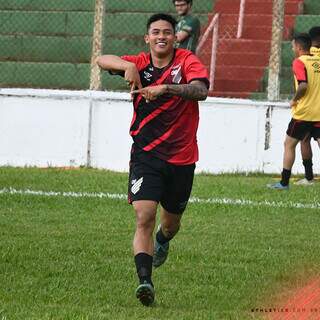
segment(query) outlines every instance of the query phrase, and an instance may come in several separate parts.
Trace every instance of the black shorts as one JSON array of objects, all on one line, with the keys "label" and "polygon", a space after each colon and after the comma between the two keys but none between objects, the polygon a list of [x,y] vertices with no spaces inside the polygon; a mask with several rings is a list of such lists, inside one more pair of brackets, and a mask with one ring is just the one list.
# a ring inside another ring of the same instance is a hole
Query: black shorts
[{"label": "black shorts", "polygon": [[312,137],[316,140],[320,138],[320,122],[305,121],[301,120],[291,119],[290,123],[289,123],[287,131],[286,130],[287,135],[298,140],[302,140],[307,137]]},{"label": "black shorts", "polygon": [[156,158],[148,152],[135,150],[131,155],[128,189],[128,202],[131,203],[138,200],[151,200],[160,203],[163,208],[169,212],[175,214],[182,214],[186,208],[191,192],[194,176],[195,164],[179,166],[171,164],[163,160]]},{"label": "black shorts", "polygon": [[315,122],[313,126],[313,130],[311,134],[311,135],[315,140],[319,140],[320,138],[320,120],[319,122]]}]

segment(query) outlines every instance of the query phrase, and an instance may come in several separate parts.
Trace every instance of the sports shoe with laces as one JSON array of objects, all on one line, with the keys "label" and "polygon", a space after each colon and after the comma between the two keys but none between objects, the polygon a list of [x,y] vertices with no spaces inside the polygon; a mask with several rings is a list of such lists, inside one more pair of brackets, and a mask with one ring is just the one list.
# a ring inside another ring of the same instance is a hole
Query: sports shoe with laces
[{"label": "sports shoe with laces", "polygon": [[[156,268],[162,265],[166,260],[168,255],[169,249],[169,242],[165,243],[166,244],[161,244],[155,239],[154,247],[153,262],[153,266]],[[161,227],[161,225],[159,225],[157,231],[159,231]]]},{"label": "sports shoe with laces", "polygon": [[274,184],[269,184],[266,186],[270,189],[281,190],[289,190],[289,185],[285,186],[282,185],[281,182],[278,182]]},{"label": "sports shoe with laces", "polygon": [[155,296],[155,292],[154,288],[151,284],[146,281],[145,282],[140,284],[137,288],[135,294],[136,292],[136,296],[144,306],[150,306],[154,301]]},{"label": "sports shoe with laces", "polygon": [[306,178],[302,178],[304,179],[299,180],[294,183],[296,185],[300,185],[307,186],[314,185],[314,181],[312,180],[307,180]]}]

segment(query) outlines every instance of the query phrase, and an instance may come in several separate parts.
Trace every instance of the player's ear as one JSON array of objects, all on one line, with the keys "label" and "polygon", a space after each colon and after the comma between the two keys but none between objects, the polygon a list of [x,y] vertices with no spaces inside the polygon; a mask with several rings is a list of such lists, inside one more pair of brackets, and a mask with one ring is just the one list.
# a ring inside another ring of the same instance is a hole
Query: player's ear
[{"label": "player's ear", "polygon": [[146,44],[149,44],[149,35],[147,34],[145,34],[144,39]]}]

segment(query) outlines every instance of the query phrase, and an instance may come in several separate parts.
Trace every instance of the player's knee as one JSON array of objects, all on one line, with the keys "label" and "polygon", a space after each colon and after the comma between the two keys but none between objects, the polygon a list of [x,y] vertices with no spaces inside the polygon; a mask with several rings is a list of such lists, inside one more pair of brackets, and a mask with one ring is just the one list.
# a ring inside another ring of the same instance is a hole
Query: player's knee
[{"label": "player's knee", "polygon": [[179,231],[180,227],[180,222],[178,223],[167,225],[161,225],[162,231],[167,238],[173,238],[178,231]]},{"label": "player's knee", "polygon": [[136,210],[136,223],[137,229],[152,230],[153,230],[155,223],[155,217],[153,213],[153,212],[141,210],[142,211],[137,212]]},{"label": "player's knee", "polygon": [[296,146],[296,145],[287,139],[286,139],[284,143],[284,148],[287,150],[294,150]]},{"label": "player's knee", "polygon": [[154,227],[156,215],[157,208],[157,204],[152,203],[148,202],[135,202],[133,205],[135,211],[136,219],[136,223],[137,229],[148,229],[152,231]]},{"label": "player's knee", "polygon": [[285,149],[287,149],[289,147],[289,143],[287,139],[285,139],[284,144],[283,144]]}]

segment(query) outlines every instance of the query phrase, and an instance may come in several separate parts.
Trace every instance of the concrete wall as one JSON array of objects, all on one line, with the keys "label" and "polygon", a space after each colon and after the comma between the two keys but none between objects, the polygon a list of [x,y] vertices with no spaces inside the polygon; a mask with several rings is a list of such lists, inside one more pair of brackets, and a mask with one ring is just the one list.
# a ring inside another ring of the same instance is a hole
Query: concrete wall
[{"label": "concrete wall", "polygon": [[[35,90],[25,89],[0,89],[0,165],[19,166],[57,167],[86,165],[118,171],[127,171],[131,141],[128,132],[132,114],[132,108],[128,94],[111,92]],[[198,134],[200,153],[200,160],[197,165],[197,171],[216,173],[241,171],[246,172],[258,171],[268,173],[279,173],[282,167],[283,145],[285,133],[290,117],[290,111],[287,103],[271,103],[236,99],[209,98],[200,104],[200,124]],[[320,153],[316,143],[312,142],[314,153],[314,172],[320,172]],[[299,148],[293,172],[303,172]]]}]

